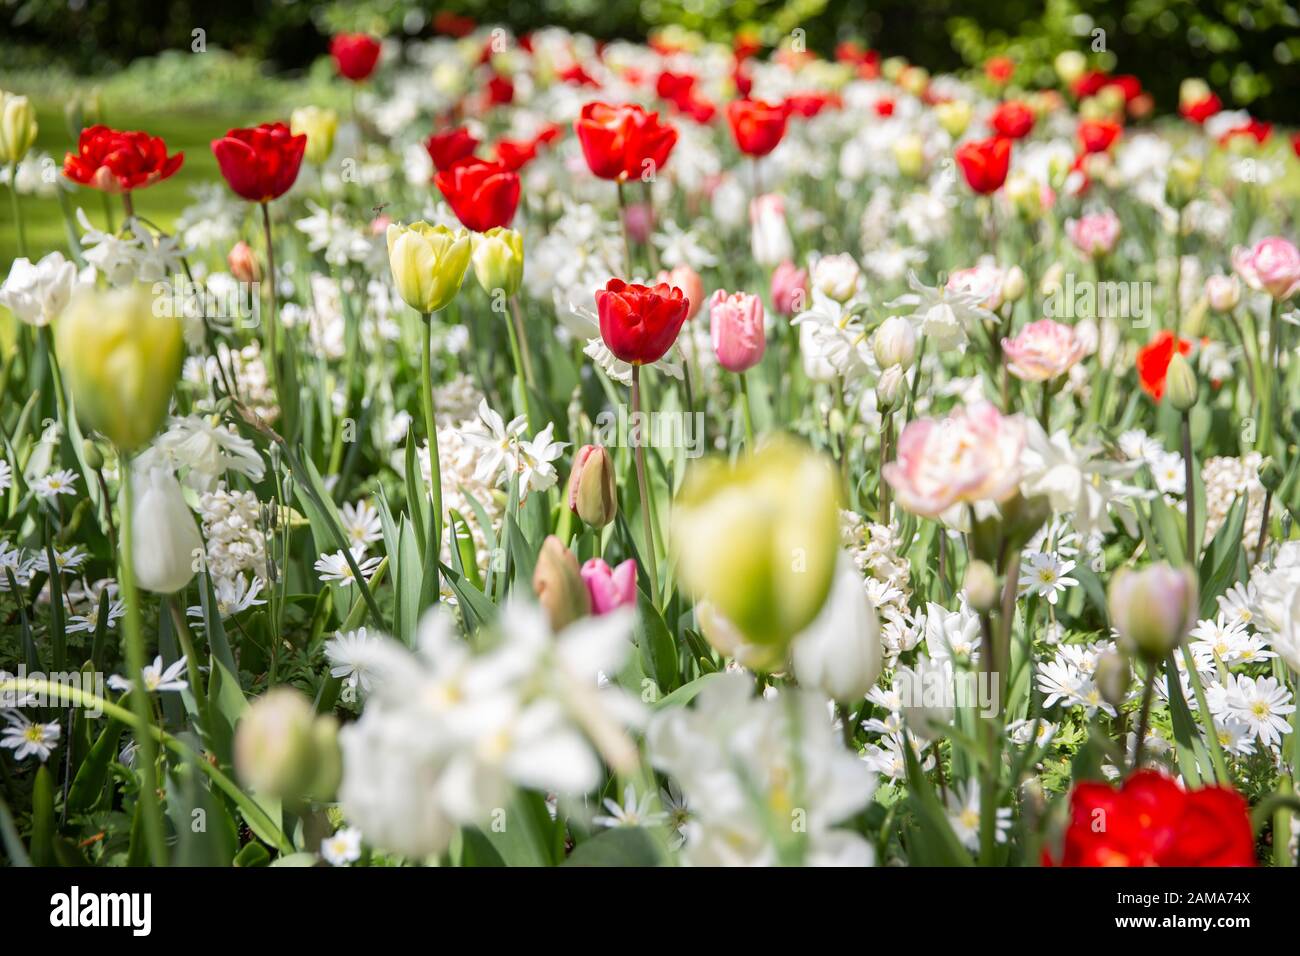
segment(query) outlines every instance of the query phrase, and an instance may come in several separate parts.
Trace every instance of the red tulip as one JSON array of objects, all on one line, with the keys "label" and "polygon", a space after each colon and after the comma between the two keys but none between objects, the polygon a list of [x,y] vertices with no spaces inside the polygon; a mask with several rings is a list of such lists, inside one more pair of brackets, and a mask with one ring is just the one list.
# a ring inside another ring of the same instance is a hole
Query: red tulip
[{"label": "red tulip", "polygon": [[993,113],[989,121],[991,126],[998,135],[1013,140],[1018,140],[1029,134],[1035,123],[1035,113],[1024,103],[1017,100],[1010,100],[999,105]]},{"label": "red tulip", "polygon": [[727,117],[736,143],[741,152],[756,157],[767,155],[777,146],[783,137],[786,129],[787,114],[783,107],[758,100],[734,100],[727,105]]},{"label": "red tulip", "polygon": [[293,135],[287,125],[277,122],[246,129],[232,129],[222,138],[212,141],[212,148],[223,176],[236,194],[251,202],[264,203],[283,195],[296,180],[307,143],[306,134]]},{"label": "red tulip", "polygon": [[481,142],[464,127],[461,127],[431,135],[424,145],[437,171],[444,171],[459,160],[472,156]]},{"label": "red tulip", "polygon": [[1270,137],[1272,133],[1272,124],[1251,118],[1244,124],[1233,128],[1224,133],[1219,140],[1220,146],[1226,146],[1233,139],[1237,137],[1248,137],[1253,139],[1257,145],[1263,145]]},{"label": "red tulip", "polygon": [[1118,138],[1122,132],[1122,128],[1118,123],[1108,120],[1084,120],[1079,123],[1077,134],[1081,145],[1086,153],[1099,153],[1108,150]]},{"label": "red tulip", "polygon": [[1222,107],[1221,99],[1214,92],[1210,92],[1202,98],[1180,105],[1180,113],[1189,120],[1198,124],[1202,124],[1209,118],[1219,112]]},{"label": "red tulip", "polygon": [[381,52],[381,46],[379,40],[369,35],[361,33],[342,33],[332,36],[330,47],[330,52],[340,75],[354,82],[359,82],[368,78],[374,70]]},{"label": "red tulip", "polygon": [[676,143],[678,134],[673,126],[661,122],[657,113],[648,113],[639,106],[630,104],[617,106],[599,102],[592,102],[585,105],[574,127],[589,168],[597,177],[614,180],[639,179],[648,169],[652,174],[663,167]]},{"label": "red tulip", "polygon": [[595,293],[603,342],[617,358],[634,365],[653,363],[662,357],[674,343],[691,306],[681,289],[660,283],[652,287],[628,283],[614,277],[608,281],[606,288]]},{"label": "red tulip", "polygon": [[985,65],[985,75],[992,82],[1000,86],[1008,83],[1015,71],[1015,62],[1008,57],[998,56],[989,59]]},{"label": "red tulip", "polygon": [[111,193],[120,193],[146,187],[169,177],[183,164],[183,152],[167,157],[165,140],[137,131],[120,131],[99,125],[81,130],[77,152],[65,155],[64,175],[70,180]]},{"label": "red tulip", "polygon": [[506,105],[512,102],[514,97],[514,84],[509,78],[498,75],[494,75],[487,84],[487,93],[489,105]]},{"label": "red tulip", "polygon": [[967,141],[955,151],[955,158],[969,186],[979,194],[991,194],[1003,185],[1008,172],[1012,141],[998,135],[982,141]]},{"label": "red tulip", "polygon": [[[1187,792],[1158,771],[1146,770],[1133,774],[1118,791],[1103,783],[1079,783],[1071,795],[1071,820],[1066,831],[1060,866],[1133,867],[1147,866],[1194,867],[1253,866],[1257,864],[1247,802],[1230,786],[1210,786]],[[1044,863],[1053,863],[1044,853]]]},{"label": "red tulip", "polygon": [[1071,90],[1077,98],[1081,99],[1095,95],[1111,80],[1109,74],[1098,70],[1091,70],[1079,77],[1072,85]]},{"label": "red tulip", "polygon": [[1291,139],[1291,145],[1294,152],[1298,159],[1300,159],[1300,133],[1295,133]]},{"label": "red tulip", "polygon": [[[1168,368],[1174,352],[1175,335],[1170,331],[1166,330],[1158,333],[1152,341],[1138,351],[1135,362],[1141,388],[1145,391],[1156,401],[1160,401],[1163,395]],[[1191,341],[1183,339],[1177,339],[1177,349],[1180,354],[1187,355],[1191,349]]]},{"label": "red tulip", "polygon": [[496,227],[508,227],[513,218],[520,198],[521,185],[519,175],[502,164],[476,158],[467,158],[458,161],[435,176],[435,183],[463,225],[474,231],[483,232]]}]

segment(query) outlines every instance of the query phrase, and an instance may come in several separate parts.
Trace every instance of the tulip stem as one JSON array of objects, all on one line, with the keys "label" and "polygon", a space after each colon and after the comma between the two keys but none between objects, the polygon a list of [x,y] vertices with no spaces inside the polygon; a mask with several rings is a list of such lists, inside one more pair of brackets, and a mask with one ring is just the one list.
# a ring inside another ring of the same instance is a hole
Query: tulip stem
[{"label": "tulip stem", "polygon": [[432,535],[430,549],[426,552],[427,560],[437,561],[440,550],[440,541],[442,510],[441,474],[434,405],[431,363],[431,333],[432,315],[425,312],[422,316],[421,372],[422,390],[422,404],[429,450],[431,497],[433,511],[431,519]]},{"label": "tulip stem", "polygon": [[625,275],[630,282],[632,278],[633,265],[623,181],[621,179],[616,181],[617,196],[620,215],[620,220],[623,242]]},{"label": "tulip stem", "polygon": [[1181,415],[1181,426],[1182,448],[1185,472],[1186,554],[1189,565],[1196,567],[1198,555],[1196,536],[1196,515],[1194,477],[1193,452],[1191,441],[1190,420],[1190,410],[1184,410]]},{"label": "tulip stem", "polygon": [[168,595],[165,600],[173,622],[181,648],[186,660],[187,673],[201,729],[205,736],[211,732],[207,706],[207,694],[198,656],[195,651],[193,640],[184,612],[175,595]]},{"label": "tulip stem", "polygon": [[266,336],[271,376],[278,388],[281,384],[281,378],[278,357],[278,312],[276,270],[272,236],[272,228],[268,202],[261,204],[267,260],[267,280],[269,285],[270,313],[267,324]]},{"label": "tulip stem", "polygon": [[10,163],[10,174],[9,181],[11,201],[16,227],[19,255],[26,258],[28,254],[24,223],[17,187],[17,161]]},{"label": "tulip stem", "polygon": [[119,448],[120,492],[120,521],[119,580],[126,611],[124,622],[127,667],[132,683],[129,699],[137,724],[134,729],[141,777],[139,799],[141,803],[144,835],[152,865],[163,866],[167,863],[162,816],[157,795],[156,765],[158,753],[151,725],[151,714],[143,681],[145,662],[144,641],[141,624],[140,594],[137,588],[133,563],[134,533],[132,517],[133,501],[132,463],[128,454]]},{"label": "tulip stem", "polygon": [[124,212],[124,225],[129,224],[135,217],[133,202],[131,192],[128,190],[121,193]]},{"label": "tulip stem", "polygon": [[648,229],[646,243],[646,248],[649,259],[651,273],[658,274],[660,267],[657,250],[653,241],[655,218],[653,190],[653,182],[649,180],[643,180],[643,186],[647,210]]},{"label": "tulip stem", "polygon": [[1135,741],[1132,766],[1132,771],[1135,772],[1140,769],[1145,739],[1149,725],[1150,712],[1154,693],[1156,670],[1155,665],[1150,661],[1146,661],[1146,674]]},{"label": "tulip stem", "polygon": [[879,522],[889,528],[891,522],[890,515],[890,487],[884,476],[884,468],[889,459],[894,441],[894,431],[893,414],[892,410],[883,416],[881,441],[879,457],[878,486],[879,505],[880,511]]},{"label": "tulip stem", "polygon": [[1050,436],[1050,427],[1051,409],[1050,405],[1051,395],[1051,391],[1049,382],[1042,382],[1042,391],[1040,401],[1040,407],[1039,420],[1044,432]]},{"label": "tulip stem", "polygon": [[745,435],[745,449],[752,452],[754,443],[754,433],[752,421],[752,413],[746,372],[739,372],[741,401],[743,412]]},{"label": "tulip stem", "polygon": [[507,319],[508,336],[515,370],[515,380],[520,393],[522,408],[515,411],[523,411],[531,434],[536,432],[537,422],[532,413],[529,389],[533,382],[531,362],[523,348],[523,328],[516,296],[511,298],[511,314]]},{"label": "tulip stem", "polygon": [[[655,540],[650,512],[650,500],[645,461],[644,436],[639,435],[634,445],[634,450],[645,542],[646,559],[645,564],[651,588],[652,602],[657,609],[659,602],[659,589],[657,572]],[[633,363],[631,375],[631,396],[633,420],[640,421],[641,398],[640,377],[641,366]]]}]

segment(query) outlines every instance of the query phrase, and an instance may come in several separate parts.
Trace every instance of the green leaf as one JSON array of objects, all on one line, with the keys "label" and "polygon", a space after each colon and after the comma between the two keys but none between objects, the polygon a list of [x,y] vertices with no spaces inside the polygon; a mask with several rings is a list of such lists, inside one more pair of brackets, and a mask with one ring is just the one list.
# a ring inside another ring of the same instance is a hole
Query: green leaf
[{"label": "green leaf", "polygon": [[92,810],[102,799],[110,765],[117,752],[117,746],[126,724],[110,718],[78,769],[69,790],[66,804],[69,812],[80,812]]},{"label": "green leaf", "polygon": [[665,709],[680,706],[686,706],[713,680],[719,676],[719,672],[705,674],[679,687],[675,690],[657,700],[652,706],[656,709]]},{"label": "green leaf", "polygon": [[654,679],[660,694],[670,694],[678,685],[678,659],[676,645],[662,617],[645,591],[638,589],[637,598],[637,615],[634,633],[634,640],[638,646],[643,670]]},{"label": "green leaf", "polygon": [[664,864],[661,850],[647,832],[640,828],[618,827],[602,832],[577,846],[562,865],[568,867],[656,867]]},{"label": "green leaf", "polygon": [[974,861],[953,832],[947,816],[917,759],[909,740],[906,736],[901,747],[905,757],[906,775],[910,791],[909,800],[917,816],[919,826],[912,831],[918,852],[913,862],[923,865],[958,866],[971,866]]},{"label": "green leaf", "polygon": [[55,864],[54,848],[55,826],[54,791],[53,780],[48,767],[43,763],[37,771],[33,785],[32,796],[30,855],[33,866],[51,866]]},{"label": "green leaf", "polygon": [[1204,552],[1199,566],[1200,602],[1199,616],[1203,618],[1212,617],[1217,605],[1217,598],[1244,575],[1243,531],[1246,514],[1246,499],[1239,495],[1230,509],[1227,517]]}]

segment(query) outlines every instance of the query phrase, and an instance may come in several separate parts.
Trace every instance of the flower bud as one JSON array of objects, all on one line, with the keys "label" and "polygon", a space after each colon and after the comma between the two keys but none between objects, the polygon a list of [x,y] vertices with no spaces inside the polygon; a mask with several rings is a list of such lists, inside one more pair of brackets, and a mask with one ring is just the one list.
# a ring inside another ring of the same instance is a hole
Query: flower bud
[{"label": "flower bud", "polygon": [[438,311],[451,302],[458,292],[470,263],[472,248],[469,234],[463,229],[454,231],[442,225],[432,226],[421,220],[407,226],[391,224],[386,233],[391,270],[398,293],[408,305],[425,315]]},{"label": "flower bud", "polygon": [[1172,407],[1181,412],[1185,412],[1195,405],[1197,398],[1197,382],[1195,373],[1190,364],[1181,353],[1174,351],[1167,368],[1165,387],[1165,396]]},{"label": "flower bud", "polygon": [[1094,674],[1094,682],[1102,698],[1118,711],[1125,699],[1132,677],[1131,666],[1127,657],[1121,653],[1114,651],[1107,651],[1098,658]]},{"label": "flower bud", "polygon": [[958,99],[940,103],[935,106],[934,111],[939,123],[949,135],[955,139],[961,136],[968,127],[972,117],[972,108],[969,101]]},{"label": "flower bud", "polygon": [[583,564],[580,570],[581,576],[587,588],[593,614],[602,615],[622,607],[635,607],[637,600],[637,567],[634,560],[628,559],[612,569],[602,558],[592,558]]},{"label": "flower bud", "polygon": [[581,448],[576,455],[568,486],[568,501],[570,510],[583,521],[594,528],[603,528],[614,520],[618,511],[617,491],[613,466],[607,450],[600,445],[586,445]]},{"label": "flower bud", "polygon": [[881,374],[875,389],[877,410],[883,414],[889,413],[899,407],[906,392],[906,380],[902,365],[889,365]]},{"label": "flower bud", "polygon": [[1057,55],[1053,65],[1058,76],[1066,85],[1071,85],[1081,77],[1087,68],[1087,62],[1084,54],[1076,50],[1065,50]]},{"label": "flower bud", "polygon": [[307,105],[293,111],[290,120],[291,132],[295,135],[306,134],[307,144],[304,155],[307,162],[318,165],[328,159],[332,152],[339,119],[335,111]]},{"label": "flower bud", "polygon": [[139,449],[155,434],[165,418],[185,353],[181,322],[167,309],[159,309],[143,284],[108,291],[86,290],[75,296],[56,324],[56,349],[74,398],[78,416],[84,425],[103,434],[123,452]]},{"label": "flower bud", "polygon": [[747,641],[771,650],[777,663],[783,656],[790,640],[816,618],[828,595],[839,549],[838,512],[840,495],[836,473],[825,457],[790,439],[777,438],[731,464],[719,459],[697,462],[688,472],[672,515],[672,535],[681,583],[698,598],[711,601]]},{"label": "flower bud", "polygon": [[203,543],[179,483],[169,467],[135,468],[135,484],[130,517],[133,541],[133,566],[139,587],[156,593],[172,594],[184,588],[196,573],[196,555],[203,554]]},{"label": "flower bud", "polygon": [[1282,469],[1274,458],[1270,456],[1262,461],[1257,470],[1260,483],[1267,491],[1276,492],[1281,485],[1285,475]]},{"label": "flower bud", "polygon": [[893,366],[899,366],[904,370],[910,368],[915,359],[917,347],[917,336],[914,328],[908,320],[899,316],[893,316],[885,320],[877,329],[872,340],[873,353],[879,366],[883,369]]},{"label": "flower bud", "polygon": [[849,559],[842,554],[839,559],[830,593],[819,615],[793,641],[791,653],[793,670],[800,684],[817,690],[834,700],[846,703],[858,703],[875,684],[881,674],[883,654],[877,614],[869,599],[860,573]]},{"label": "flower bud", "polygon": [[481,287],[490,295],[500,288],[506,297],[511,297],[517,292],[522,280],[524,264],[523,237],[517,230],[495,227],[474,237],[472,259],[474,271]]},{"label": "flower bud", "polygon": [[1188,567],[1176,568],[1162,562],[1137,571],[1122,568],[1112,579],[1108,595],[1108,605],[1112,624],[1120,636],[1121,647],[1129,652],[1138,654],[1148,661],[1159,661],[1183,641],[1194,621],[1198,606],[1198,588],[1195,575]]},{"label": "flower bud", "polygon": [[1236,276],[1212,275],[1205,280],[1205,293],[1210,306],[1217,312],[1228,313],[1235,309],[1240,300],[1241,289],[1239,281]]},{"label": "flower bud", "polygon": [[27,97],[0,91],[0,164],[7,165],[20,163],[36,140],[38,128],[35,111]]},{"label": "flower bud", "polygon": [[318,717],[307,699],[297,690],[282,686],[274,688],[252,703],[237,725],[234,746],[235,767],[241,780],[259,795],[296,799],[307,797],[323,800],[331,798],[341,775],[341,761],[337,739],[337,722],[331,717]]},{"label": "flower bud", "polygon": [[966,570],[963,585],[970,608],[980,612],[990,611],[995,607],[999,598],[997,576],[993,569],[987,562],[978,559],[971,561]]},{"label": "flower bud", "polygon": [[892,147],[895,160],[900,174],[910,178],[917,178],[923,173],[925,162],[923,141],[918,134],[906,134],[895,140]]},{"label": "flower bud", "polygon": [[240,240],[230,250],[227,257],[227,263],[231,273],[238,281],[247,283],[258,282],[261,278],[261,267],[256,255],[247,242]]},{"label": "flower bud", "polygon": [[534,591],[549,620],[552,630],[557,632],[590,613],[591,607],[587,586],[582,578],[577,558],[556,535],[549,535],[545,540],[538,556],[532,582]]},{"label": "flower bud", "polygon": [[842,303],[847,302],[857,292],[861,270],[854,258],[846,253],[822,257],[817,263],[813,272],[813,283],[818,290],[828,297]]},{"label": "flower bud", "polygon": [[681,289],[684,295],[690,304],[687,315],[688,320],[694,318],[699,312],[705,301],[703,282],[698,272],[686,264],[681,264],[668,271],[660,271],[655,282],[662,282]]},{"label": "flower bud", "polygon": [[90,439],[84,439],[82,445],[82,458],[87,468],[93,471],[98,471],[103,467],[104,461],[103,455],[96,442]]},{"label": "flower bud", "polygon": [[1008,270],[1004,278],[1002,292],[1003,302],[1016,302],[1025,294],[1027,282],[1024,271],[1016,264]]}]

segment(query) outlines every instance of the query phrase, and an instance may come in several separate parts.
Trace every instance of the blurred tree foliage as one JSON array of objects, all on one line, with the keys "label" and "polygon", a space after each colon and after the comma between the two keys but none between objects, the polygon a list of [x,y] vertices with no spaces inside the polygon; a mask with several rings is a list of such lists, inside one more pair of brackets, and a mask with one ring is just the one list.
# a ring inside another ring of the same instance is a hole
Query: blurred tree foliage
[{"label": "blurred tree foliage", "polygon": [[363,29],[410,35],[428,34],[433,12],[464,14],[478,21],[507,23],[520,32],[555,24],[601,37],[638,39],[654,28],[674,23],[722,40],[746,29],[773,45],[801,30],[808,47],[828,54],[838,40],[857,39],[940,72],[979,65],[991,55],[1006,54],[1017,62],[1019,81],[1051,83],[1051,59],[1064,48],[1088,51],[1098,65],[1138,75],[1165,111],[1175,107],[1179,80],[1188,75],[1205,77],[1229,105],[1247,107],[1263,118],[1295,123],[1300,116],[1300,0],[743,0],[450,0],[441,4],[402,0],[311,3],[281,0],[0,0],[0,61],[12,69],[30,68],[55,60],[81,73],[103,73],[141,56],[191,48],[199,29],[210,45],[265,59],[276,69],[301,69],[326,50],[328,33],[340,29]]}]

